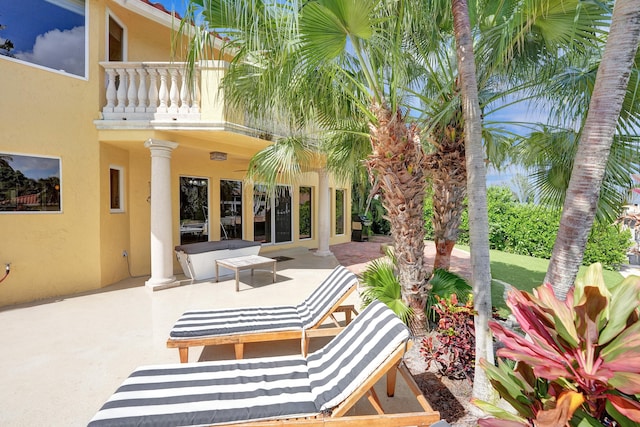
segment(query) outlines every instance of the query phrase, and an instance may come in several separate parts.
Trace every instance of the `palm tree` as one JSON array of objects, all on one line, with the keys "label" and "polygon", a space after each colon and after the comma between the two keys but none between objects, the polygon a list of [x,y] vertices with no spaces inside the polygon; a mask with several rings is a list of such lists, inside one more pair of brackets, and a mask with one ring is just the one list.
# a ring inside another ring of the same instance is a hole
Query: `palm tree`
[{"label": "palm tree", "polygon": [[[335,126],[334,118],[344,118],[367,124],[371,153],[365,162],[370,173],[378,179],[382,193],[382,201],[390,221],[403,298],[416,314],[414,329],[421,330],[425,327],[424,309],[427,291],[423,262],[424,242],[423,205],[425,182],[425,159],[417,127],[408,125],[406,114],[401,108],[401,89],[409,86],[412,77],[409,59],[400,48],[405,33],[403,25],[410,15],[409,1],[339,0],[317,0],[300,5],[296,2],[277,2],[266,4],[259,1],[245,2],[225,1],[208,3],[209,9],[201,8],[204,3],[193,0],[190,10],[200,10],[208,31],[217,29],[225,34],[229,47],[233,46],[236,54],[224,84],[232,82],[236,89],[252,85],[272,88],[259,97],[237,103],[252,115],[264,117],[272,111],[282,118],[285,114],[296,127],[310,120],[316,123],[319,129],[326,129],[327,122]],[[205,51],[195,42],[192,47],[194,58]],[[188,13],[184,19],[191,20],[195,15]]]},{"label": "palm tree", "polygon": [[558,297],[564,299],[568,291],[573,284],[583,257],[588,235],[595,218],[596,208],[608,158],[625,96],[633,63],[637,55],[640,41],[640,0],[617,0],[613,9],[612,22],[602,60],[599,67],[587,116],[579,143],[561,217],[560,227],[546,276],[544,281],[552,284]]},{"label": "palm tree", "polygon": [[[485,160],[482,142],[482,129],[473,43],[469,18],[469,9],[466,0],[452,0],[452,9],[458,66],[460,77],[461,99],[465,128],[465,148],[467,171],[467,187],[468,191],[472,281],[474,295],[476,350],[476,367],[483,358],[493,364],[494,357],[490,331],[488,325],[492,310],[490,290],[491,282],[489,247]],[[475,369],[473,397],[491,401],[493,393],[483,369]]]},{"label": "palm tree", "polygon": [[365,163],[371,174],[377,177],[382,193],[382,203],[386,210],[390,224],[403,300],[414,314],[411,324],[414,331],[422,331],[426,325],[424,314],[427,292],[423,262],[424,252],[424,226],[422,213],[425,187],[425,158],[417,127],[407,124],[406,115],[401,109],[400,91],[410,83],[411,71],[408,66],[408,58],[401,49],[404,33],[403,23],[409,12],[406,2],[378,2],[370,0],[320,0],[304,4],[300,18],[300,31],[304,61],[309,64],[321,67],[341,83],[343,90],[353,98],[359,101],[358,105],[368,121],[371,152]]}]

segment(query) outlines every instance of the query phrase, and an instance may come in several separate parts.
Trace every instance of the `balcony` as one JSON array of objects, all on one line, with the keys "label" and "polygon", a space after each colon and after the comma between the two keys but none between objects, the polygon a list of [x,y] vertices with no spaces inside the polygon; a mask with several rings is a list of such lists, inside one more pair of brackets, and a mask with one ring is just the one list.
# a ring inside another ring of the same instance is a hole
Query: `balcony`
[{"label": "balcony", "polygon": [[[157,123],[191,126],[196,124],[212,126],[219,126],[227,123],[229,118],[224,108],[224,98],[218,90],[220,80],[224,74],[226,64],[221,61],[206,61],[196,66],[191,84],[185,63],[153,62],[100,62],[101,67],[105,70],[106,82],[104,98],[106,102],[102,109],[102,118],[98,126],[111,128],[120,126],[131,127],[132,123],[125,125],[122,121],[135,122],[142,126]],[[234,123],[245,123],[242,119]]]}]

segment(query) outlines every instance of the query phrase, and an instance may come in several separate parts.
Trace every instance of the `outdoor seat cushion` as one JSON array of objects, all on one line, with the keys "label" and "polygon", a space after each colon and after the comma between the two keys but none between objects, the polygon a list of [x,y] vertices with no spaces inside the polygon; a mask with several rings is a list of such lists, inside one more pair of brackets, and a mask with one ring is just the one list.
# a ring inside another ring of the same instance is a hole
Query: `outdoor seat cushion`
[{"label": "outdoor seat cushion", "polygon": [[272,307],[251,307],[205,310],[194,310],[185,312],[178,320],[170,332],[170,337],[175,339],[242,334],[277,331],[302,330],[302,323],[295,306],[274,306]]},{"label": "outdoor seat cushion", "polygon": [[340,300],[357,282],[357,276],[343,266],[337,266],[323,281],[301,304],[294,306],[248,307],[204,310],[193,310],[185,312],[178,320],[170,332],[170,337],[174,339],[183,339],[255,333],[309,329],[315,327]]},{"label": "outdoor seat cushion", "polygon": [[410,337],[410,331],[398,317],[383,303],[376,300],[358,315],[353,322],[325,346],[307,357],[307,364],[312,392],[316,406],[319,412],[330,410],[351,395],[375,370],[379,368],[398,346],[408,341]]},{"label": "outdoor seat cushion", "polygon": [[238,249],[255,246],[261,246],[260,242],[241,240],[223,240],[221,241],[213,241],[201,242],[175,246],[175,250],[187,254],[197,254],[219,250]]},{"label": "outdoor seat cushion", "polygon": [[222,424],[260,420],[309,416],[317,414],[310,391],[305,359],[299,355],[250,360],[206,362],[194,364],[160,365],[137,368],[103,406],[90,422],[89,427],[120,426],[176,426]]},{"label": "outdoor seat cushion", "polygon": [[343,266],[337,266],[329,275],[303,302],[296,307],[302,322],[303,329],[308,329],[316,327],[321,320],[336,305],[349,289],[356,285],[358,280],[355,274]]},{"label": "outdoor seat cushion", "polygon": [[381,374],[390,368],[385,362],[409,337],[409,330],[385,304],[374,301],[322,349],[310,354],[306,359],[301,356],[286,356],[256,359],[150,366],[137,369],[116,391],[89,423],[89,427],[108,426],[171,426],[224,424],[262,420],[307,417],[329,412],[360,387],[379,369]]}]

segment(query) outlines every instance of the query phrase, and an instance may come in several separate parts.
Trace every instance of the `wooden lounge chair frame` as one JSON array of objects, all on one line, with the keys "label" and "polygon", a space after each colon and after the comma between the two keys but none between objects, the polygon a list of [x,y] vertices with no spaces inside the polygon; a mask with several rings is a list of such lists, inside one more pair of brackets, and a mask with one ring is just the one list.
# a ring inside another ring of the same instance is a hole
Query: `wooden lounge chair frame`
[{"label": "wooden lounge chair frame", "polygon": [[[314,337],[335,336],[342,328],[335,316],[335,313],[343,313],[345,317],[345,326],[351,322],[352,316],[359,314],[354,306],[343,304],[346,300],[355,290],[357,286],[357,281],[352,286],[326,314],[315,324],[311,328],[306,330],[272,331],[231,335],[207,336],[192,338],[169,338],[166,344],[168,348],[178,348],[181,363],[188,363],[189,347],[217,345],[234,344],[235,359],[244,359],[244,344],[249,343],[288,340],[296,339],[301,340],[301,355],[307,356],[310,339]],[[329,318],[333,321],[335,328],[319,328]]]},{"label": "wooden lounge chair frame", "polygon": [[[334,424],[347,427],[396,426],[429,426],[441,420],[439,413],[431,408],[403,361],[403,357],[413,344],[406,329],[397,318],[391,319],[389,309],[379,302],[373,302],[356,321],[360,324],[340,334],[339,338],[317,352],[305,357],[309,372],[309,381],[317,383],[309,391],[318,397],[328,392],[317,404],[317,412],[309,412],[305,415],[288,416],[284,413],[273,418],[236,421],[220,418],[220,424],[244,427],[253,426],[318,426]],[[181,370],[180,365],[151,366],[143,368],[140,374],[132,374],[133,381],[125,383],[105,405],[102,410],[109,411],[125,407],[125,412],[118,416],[95,417],[97,425],[129,420],[132,425],[144,421],[150,421],[161,414],[188,413],[176,405],[189,404],[188,396],[197,396],[197,390],[210,384],[220,388],[230,376],[216,374],[233,371],[217,370],[217,366],[212,365],[214,377],[192,377],[200,370],[197,363],[192,363]],[[394,396],[398,370],[421,409],[402,413],[386,413],[374,389],[375,385],[386,375],[386,392],[389,397]],[[376,414],[368,415],[348,415],[349,411],[365,396]],[[357,379],[358,373],[342,371],[343,363],[360,354],[360,348],[366,348],[361,364],[356,362],[352,367],[365,374]],[[244,378],[237,383],[246,385],[251,378],[261,378],[259,364],[279,361],[263,358],[248,366],[258,371],[255,376],[239,374]],[[166,394],[153,392],[146,386],[166,383],[157,379],[159,369],[167,372],[166,382],[168,386]],[[139,412],[137,408],[146,407],[148,399],[162,398],[169,397],[169,402],[149,406],[148,413]],[[275,382],[273,390],[287,386],[282,383],[281,370],[273,374],[264,373]],[[183,395],[174,392],[184,382],[193,382]],[[219,395],[218,391],[201,389],[204,395],[216,400]],[[277,400],[271,399],[268,404],[266,400],[258,400],[266,406],[279,406]],[[138,397],[131,395],[139,390],[146,395]],[[194,423],[200,425],[208,423],[201,418]],[[147,385],[143,379],[149,372],[150,381]],[[371,365],[378,353],[384,356]],[[219,403],[225,401],[223,396],[218,402],[218,408],[225,408]],[[352,389],[348,383],[352,381],[358,381]],[[284,358],[284,362],[300,359]],[[345,346],[353,346],[345,353]],[[265,411],[273,415],[278,412]],[[169,405],[161,411],[162,405]],[[215,419],[215,409],[211,419]],[[335,375],[340,371],[337,381]],[[175,422],[184,422],[183,418]],[[131,413],[126,412],[131,407]]]}]

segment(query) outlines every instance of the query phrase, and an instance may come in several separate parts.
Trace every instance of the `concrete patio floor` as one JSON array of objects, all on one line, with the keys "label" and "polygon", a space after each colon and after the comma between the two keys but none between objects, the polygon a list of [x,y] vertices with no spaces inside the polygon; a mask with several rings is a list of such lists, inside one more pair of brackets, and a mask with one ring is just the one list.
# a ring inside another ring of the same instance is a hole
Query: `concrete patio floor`
[{"label": "concrete patio floor", "polygon": [[[175,321],[187,309],[264,305],[296,304],[303,300],[338,263],[336,256],[318,257],[307,249],[298,248],[266,253],[267,256],[287,256],[293,259],[278,263],[277,283],[271,283],[271,272],[258,270],[253,277],[247,272],[241,274],[240,292],[235,292],[235,281],[229,276],[219,283],[211,282],[191,283],[188,279],[179,287],[153,292],[144,287],[145,277],[128,279],[114,286],[80,296],[71,296],[44,303],[0,309],[0,323],[4,326],[0,335],[4,347],[0,355],[1,376],[0,395],[0,426],[84,426],[120,384],[137,366],[179,362],[178,350],[165,348],[168,334]],[[331,247],[356,271],[362,268],[362,261],[381,256],[379,242],[351,243]],[[298,340],[278,343],[250,344],[245,347],[245,358],[296,353],[300,350]],[[232,345],[190,349],[190,362],[234,358]],[[399,377],[396,397],[391,400],[391,412],[420,410]],[[362,400],[354,410],[359,414],[374,413],[366,400]],[[311,342],[311,352],[325,343],[319,339]],[[378,393],[384,404],[389,404],[382,387]],[[353,294],[349,302],[359,307],[357,295]]]}]

